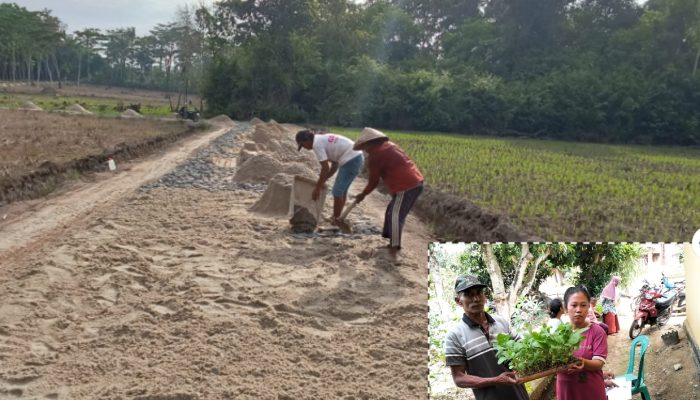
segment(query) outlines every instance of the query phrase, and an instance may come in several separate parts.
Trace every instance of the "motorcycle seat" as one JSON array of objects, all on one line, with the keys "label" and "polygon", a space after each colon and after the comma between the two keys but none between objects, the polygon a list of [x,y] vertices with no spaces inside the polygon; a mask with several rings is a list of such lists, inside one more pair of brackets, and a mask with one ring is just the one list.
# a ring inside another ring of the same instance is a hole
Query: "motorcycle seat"
[{"label": "motorcycle seat", "polygon": [[675,298],[675,296],[669,296],[667,297],[663,297],[656,300],[656,308],[658,309],[662,309],[667,307],[670,306]]}]

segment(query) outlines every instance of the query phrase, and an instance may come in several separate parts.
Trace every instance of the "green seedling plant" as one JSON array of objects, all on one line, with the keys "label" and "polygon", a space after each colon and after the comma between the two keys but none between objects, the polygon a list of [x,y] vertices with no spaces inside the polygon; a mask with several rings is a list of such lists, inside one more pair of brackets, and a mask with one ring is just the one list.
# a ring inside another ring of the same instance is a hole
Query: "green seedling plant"
[{"label": "green seedling plant", "polygon": [[527,331],[520,340],[514,340],[507,334],[499,334],[495,346],[499,363],[506,363],[521,377],[530,375],[550,369],[564,366],[576,362],[573,352],[577,350],[584,338],[581,334],[589,328],[583,328],[576,330],[569,324],[562,324],[553,331],[546,325],[539,332],[531,330]]}]

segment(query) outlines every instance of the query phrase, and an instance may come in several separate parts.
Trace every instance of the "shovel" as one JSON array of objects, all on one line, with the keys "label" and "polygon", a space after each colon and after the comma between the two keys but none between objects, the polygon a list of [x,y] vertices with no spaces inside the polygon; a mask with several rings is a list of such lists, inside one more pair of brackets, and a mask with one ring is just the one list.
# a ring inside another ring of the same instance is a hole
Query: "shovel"
[{"label": "shovel", "polygon": [[352,233],[352,230],[349,224],[344,220],[347,216],[358,203],[356,200],[354,202],[347,206],[340,216],[335,222],[336,226],[338,226],[343,233]]}]

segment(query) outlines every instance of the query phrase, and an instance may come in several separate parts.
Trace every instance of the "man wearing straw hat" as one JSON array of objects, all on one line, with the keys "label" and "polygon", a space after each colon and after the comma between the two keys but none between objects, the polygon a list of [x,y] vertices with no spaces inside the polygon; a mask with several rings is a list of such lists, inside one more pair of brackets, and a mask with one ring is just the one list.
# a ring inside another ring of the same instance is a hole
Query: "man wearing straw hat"
[{"label": "man wearing straw hat", "polygon": [[423,190],[423,177],[416,165],[399,146],[389,141],[388,137],[378,130],[371,128],[364,128],[354,147],[355,150],[362,150],[368,153],[368,166],[369,176],[367,185],[361,193],[356,196],[356,202],[360,202],[376,188],[381,178],[389,189],[392,199],[386,209],[382,236],[390,239],[389,250],[393,256],[401,249],[401,236],[405,220],[408,214]]},{"label": "man wearing straw hat", "polygon": [[523,385],[518,382],[514,373],[505,366],[498,363],[495,350],[492,345],[500,333],[512,335],[508,321],[500,316],[487,314],[484,309],[487,300],[484,290],[488,287],[473,275],[463,275],[456,278],[455,286],[455,301],[462,308],[464,313],[462,319],[450,330],[445,339],[445,357],[446,363],[450,368],[455,385],[461,388],[471,388],[474,393],[476,400],[527,400],[529,397]]}]

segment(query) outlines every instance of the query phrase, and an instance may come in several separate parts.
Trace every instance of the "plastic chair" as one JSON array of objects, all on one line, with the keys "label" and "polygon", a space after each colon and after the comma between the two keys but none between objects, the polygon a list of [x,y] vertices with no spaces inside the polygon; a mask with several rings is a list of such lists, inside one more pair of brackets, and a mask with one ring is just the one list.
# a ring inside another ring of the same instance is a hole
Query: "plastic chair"
[{"label": "plastic chair", "polygon": [[[640,335],[632,341],[630,349],[629,365],[628,366],[627,373],[618,377],[623,377],[628,381],[632,382],[631,394],[634,395],[640,393],[643,400],[652,400],[644,380],[644,356],[649,344],[649,338],[644,335]],[[640,346],[639,365],[637,374],[634,374],[634,361],[636,350],[638,343]]]}]

